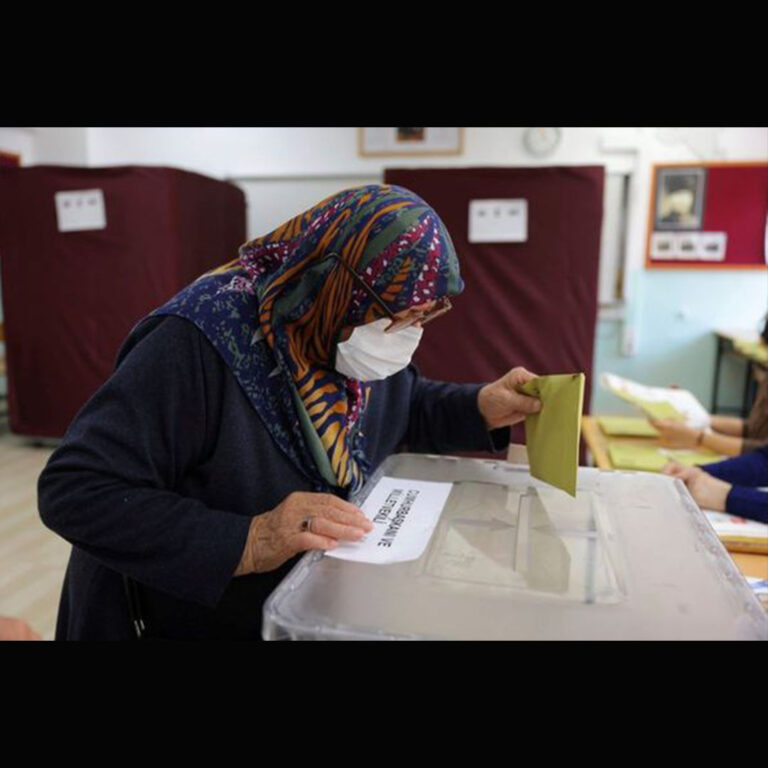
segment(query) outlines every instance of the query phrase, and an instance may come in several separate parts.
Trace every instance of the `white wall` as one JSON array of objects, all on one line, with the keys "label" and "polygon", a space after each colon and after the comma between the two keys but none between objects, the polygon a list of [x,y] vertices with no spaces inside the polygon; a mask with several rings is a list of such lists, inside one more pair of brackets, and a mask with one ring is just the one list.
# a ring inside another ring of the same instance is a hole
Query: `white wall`
[{"label": "white wall", "polygon": [[28,165],[34,163],[34,131],[30,128],[12,128],[0,127],[0,150],[1,150],[21,155],[21,165]]},{"label": "white wall", "polygon": [[86,166],[95,164],[90,161],[88,146],[89,128],[79,127],[40,127],[34,128],[35,150],[35,164],[77,165]]},{"label": "white wall", "polygon": [[221,177],[251,175],[282,175],[379,173],[385,166],[401,165],[416,166],[491,164],[559,164],[620,163],[623,159],[606,155],[599,148],[600,128],[565,128],[561,146],[553,157],[538,161],[524,153],[522,141],[523,128],[465,128],[464,153],[460,156],[369,158],[357,156],[357,128],[89,128],[89,165],[130,163],[169,164]]}]

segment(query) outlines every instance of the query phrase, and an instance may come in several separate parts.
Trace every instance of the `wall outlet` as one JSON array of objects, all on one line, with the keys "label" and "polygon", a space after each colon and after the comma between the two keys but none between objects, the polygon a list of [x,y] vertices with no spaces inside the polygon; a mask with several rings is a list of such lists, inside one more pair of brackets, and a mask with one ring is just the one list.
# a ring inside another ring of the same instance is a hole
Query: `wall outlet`
[{"label": "wall outlet", "polygon": [[625,357],[633,357],[636,353],[636,339],[633,327],[627,325],[623,326],[621,340],[621,354]]}]

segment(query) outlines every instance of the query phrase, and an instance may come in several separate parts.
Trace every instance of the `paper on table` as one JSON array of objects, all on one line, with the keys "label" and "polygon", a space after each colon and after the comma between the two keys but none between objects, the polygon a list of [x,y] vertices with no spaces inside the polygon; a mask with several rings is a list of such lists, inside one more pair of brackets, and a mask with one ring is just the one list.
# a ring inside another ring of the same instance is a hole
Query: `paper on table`
[{"label": "paper on table", "polygon": [[692,393],[683,389],[645,386],[610,373],[603,373],[600,378],[602,386],[623,399],[636,405],[641,408],[649,415],[653,417],[664,418],[674,417],[668,407],[659,404],[664,403],[685,418],[687,425],[697,429],[707,428],[711,421],[710,415]]},{"label": "paper on table", "polygon": [[645,418],[633,417],[611,416],[597,418],[598,423],[604,433],[613,436],[628,436],[659,437],[659,432]]},{"label": "paper on table", "polygon": [[666,464],[673,461],[689,466],[693,466],[715,462],[724,458],[720,455],[704,449],[698,451],[677,449],[667,449],[659,446],[612,442],[608,444],[609,457],[614,468],[621,469],[630,469],[655,472],[661,471]]},{"label": "paper on table", "polygon": [[521,393],[537,397],[542,401],[541,411],[527,416],[525,420],[526,444],[532,476],[561,489],[575,497],[576,491],[580,432],[585,376],[582,372],[538,377],[517,388]]},{"label": "paper on table", "polygon": [[758,539],[764,539],[767,546],[768,544],[768,524],[766,524],[751,520],[727,514],[727,513],[704,509],[703,510],[719,537],[730,536],[748,537]]},{"label": "paper on table", "polygon": [[759,340],[755,341],[739,338],[734,338],[733,343],[734,347],[743,354],[748,357],[762,363],[768,363],[768,345]]},{"label": "paper on table", "polygon": [[689,466],[694,466],[716,462],[725,458],[725,456],[706,449],[693,450],[683,449],[671,449],[659,448],[660,452],[665,455],[670,459],[682,464]]},{"label": "paper on table", "polygon": [[626,469],[642,471],[659,472],[671,460],[656,448],[652,446],[644,446],[625,443],[608,443],[608,451],[612,466],[618,469]]},{"label": "paper on table", "polygon": [[419,558],[425,549],[437,523],[452,488],[452,483],[413,480],[386,476],[381,478],[365,500],[361,510],[374,525],[374,529],[358,542],[342,542],[334,549],[325,552],[326,556],[345,560],[381,564],[409,561]]}]

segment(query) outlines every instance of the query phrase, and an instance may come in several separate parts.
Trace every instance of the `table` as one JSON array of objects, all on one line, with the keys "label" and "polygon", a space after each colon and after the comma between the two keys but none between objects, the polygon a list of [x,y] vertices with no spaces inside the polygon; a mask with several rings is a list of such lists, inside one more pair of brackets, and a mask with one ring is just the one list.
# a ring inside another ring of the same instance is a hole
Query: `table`
[{"label": "table", "polygon": [[[714,375],[711,413],[718,413],[718,390],[721,366],[723,356],[728,354],[745,361],[746,365],[743,396],[740,415],[743,419],[748,416],[751,403],[754,398],[754,368],[757,367],[768,372],[768,366],[763,362],[745,354],[735,346],[734,342],[740,339],[754,341],[759,338],[756,332],[716,330],[715,334],[717,342],[717,348]],[[720,411],[727,410],[735,411],[739,408],[720,406]]]},{"label": "table", "polygon": [[598,417],[583,415],[582,420],[582,436],[596,466],[601,469],[614,469],[608,453],[608,443],[611,442],[653,446],[661,446],[662,444],[659,438],[631,436],[606,436],[602,431],[597,421]]},{"label": "table", "polygon": [[[584,415],[582,419],[582,436],[597,467],[603,470],[609,470],[613,469],[607,449],[608,442],[627,442],[631,443],[656,446],[661,444],[659,438],[627,437],[620,437],[612,436],[608,438],[602,431],[597,422],[597,417]],[[768,578],[768,555],[728,552],[743,575],[755,578]]]}]

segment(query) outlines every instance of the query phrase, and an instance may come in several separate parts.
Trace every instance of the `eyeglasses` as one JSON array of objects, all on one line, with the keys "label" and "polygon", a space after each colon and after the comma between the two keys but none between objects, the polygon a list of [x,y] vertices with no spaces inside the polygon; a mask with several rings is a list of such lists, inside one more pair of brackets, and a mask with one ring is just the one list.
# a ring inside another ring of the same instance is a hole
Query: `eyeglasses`
[{"label": "eyeglasses", "polygon": [[412,314],[404,317],[397,317],[387,306],[374,290],[368,286],[362,278],[348,265],[342,259],[339,254],[332,254],[357,283],[369,294],[390,319],[392,322],[385,328],[385,332],[394,332],[419,323],[424,324],[443,314],[453,307],[450,301],[446,296],[436,300],[434,307],[426,312]]}]

